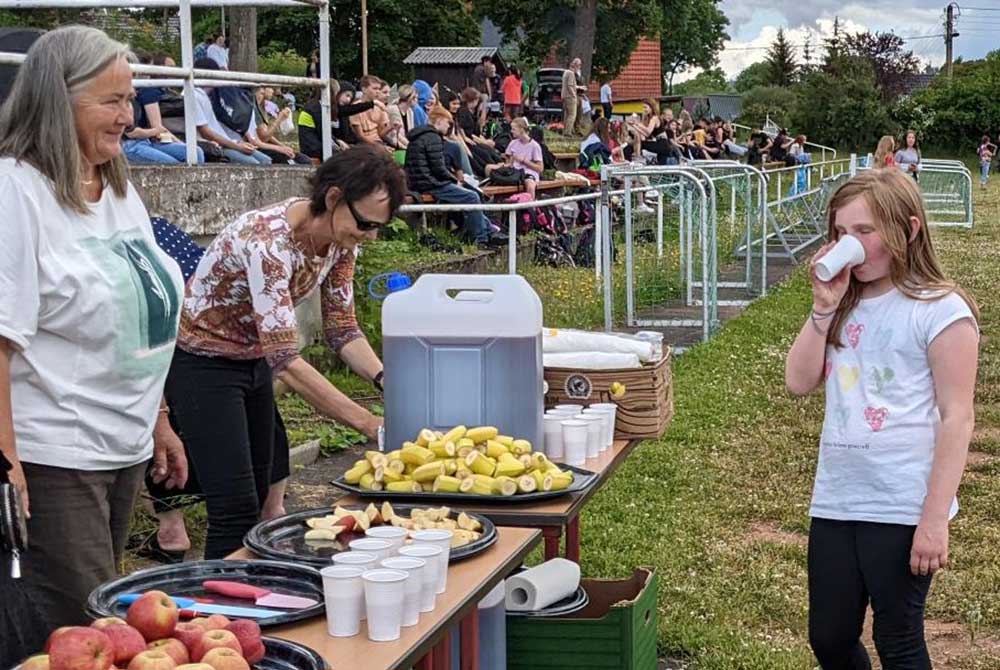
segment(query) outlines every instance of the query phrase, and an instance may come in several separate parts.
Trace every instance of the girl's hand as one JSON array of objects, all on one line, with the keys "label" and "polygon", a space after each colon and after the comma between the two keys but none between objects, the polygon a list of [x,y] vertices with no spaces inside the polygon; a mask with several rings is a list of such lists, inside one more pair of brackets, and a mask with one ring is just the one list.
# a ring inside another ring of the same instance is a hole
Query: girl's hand
[{"label": "girl's hand", "polygon": [[30,509],[27,484],[25,475],[20,462],[16,455],[7,457],[12,467],[8,474],[10,482],[19,493],[26,517],[30,518]]},{"label": "girl's hand", "polygon": [[914,534],[910,558],[910,565],[912,574],[922,576],[931,575],[947,566],[949,557],[948,552],[949,530],[947,521],[939,522],[921,520]]},{"label": "girl's hand", "polygon": [[813,292],[813,307],[814,311],[826,313],[837,309],[847,291],[850,280],[851,267],[847,266],[829,282],[824,282],[817,277],[815,267],[818,261],[834,247],[836,241],[830,241],[823,245],[810,261],[810,274]]}]

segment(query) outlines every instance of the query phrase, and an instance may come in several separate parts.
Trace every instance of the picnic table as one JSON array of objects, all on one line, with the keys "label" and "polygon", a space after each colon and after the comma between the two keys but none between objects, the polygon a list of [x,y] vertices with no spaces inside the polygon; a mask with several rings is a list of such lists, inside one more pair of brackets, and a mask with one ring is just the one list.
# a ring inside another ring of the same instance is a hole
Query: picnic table
[{"label": "picnic table", "polygon": [[[488,498],[470,497],[468,502],[455,503],[454,507],[486,516],[499,526],[540,529],[544,537],[544,555],[546,561],[559,556],[560,540],[565,534],[565,558],[580,563],[580,528],[579,515],[583,507],[639,443],[639,440],[616,440],[611,448],[587,461],[580,467],[597,473],[594,483],[584,490],[545,501],[533,503],[491,503]],[[347,507],[367,504],[366,500],[349,493],[336,503]]]},{"label": "picnic table", "polygon": [[[452,666],[450,629],[458,623],[459,629],[462,670],[477,670],[479,656],[478,603],[501,581],[517,568],[541,539],[540,531],[525,528],[497,527],[498,541],[478,555],[450,565],[446,591],[437,597],[436,606],[432,612],[422,613],[418,625],[402,628],[400,639],[389,642],[373,642],[368,639],[364,621],[358,635],[346,638],[328,636],[325,616],[267,630],[268,635],[305,645],[321,655],[331,670],[404,670],[412,667],[418,670],[450,670]],[[256,556],[246,549],[242,549],[227,557],[231,559],[252,559]]]}]

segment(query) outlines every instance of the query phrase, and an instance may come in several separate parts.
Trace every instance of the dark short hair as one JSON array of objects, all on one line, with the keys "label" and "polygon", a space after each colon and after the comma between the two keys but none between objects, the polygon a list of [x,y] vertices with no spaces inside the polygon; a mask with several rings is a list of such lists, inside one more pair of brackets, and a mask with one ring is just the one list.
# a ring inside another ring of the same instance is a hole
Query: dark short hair
[{"label": "dark short hair", "polygon": [[481,63],[485,63],[493,61],[490,55],[484,54],[481,58]]},{"label": "dark short hair", "polygon": [[214,59],[205,57],[197,59],[194,63],[194,67],[197,69],[210,70],[220,70],[218,63]]},{"label": "dark short hair", "polygon": [[370,145],[360,145],[337,152],[318,167],[309,180],[310,192],[310,211],[316,217],[327,211],[326,200],[327,192],[332,188],[341,189],[343,200],[353,203],[382,188],[386,188],[390,201],[390,212],[394,216],[402,204],[407,193],[407,186],[404,172],[383,148]]}]

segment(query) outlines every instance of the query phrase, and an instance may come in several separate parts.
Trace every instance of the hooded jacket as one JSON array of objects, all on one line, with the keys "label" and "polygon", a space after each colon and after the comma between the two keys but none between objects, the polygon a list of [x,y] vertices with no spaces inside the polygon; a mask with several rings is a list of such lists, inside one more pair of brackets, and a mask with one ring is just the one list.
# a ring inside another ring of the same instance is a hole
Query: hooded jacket
[{"label": "hooded jacket", "polygon": [[417,80],[412,84],[417,93],[418,103],[413,109],[414,121],[414,127],[425,125],[429,123],[426,109],[426,105],[433,92],[432,87],[425,81],[421,80]]},{"label": "hooded jacket", "polygon": [[433,126],[423,125],[412,129],[407,136],[409,143],[406,152],[404,167],[410,189],[422,193],[457,182],[447,168],[444,155],[444,141],[441,135]]}]

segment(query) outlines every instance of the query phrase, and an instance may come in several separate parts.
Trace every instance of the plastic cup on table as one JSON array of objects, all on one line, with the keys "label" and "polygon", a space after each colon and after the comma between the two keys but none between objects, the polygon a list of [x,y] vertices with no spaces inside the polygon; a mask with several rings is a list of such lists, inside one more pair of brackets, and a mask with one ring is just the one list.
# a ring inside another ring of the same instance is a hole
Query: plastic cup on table
[{"label": "plastic cup on table", "polygon": [[393,555],[394,547],[393,542],[388,540],[365,537],[351,541],[348,546],[353,551],[375,554],[377,560],[388,558]]},{"label": "plastic cup on table", "polygon": [[587,422],[587,435],[586,458],[593,458],[599,455],[604,436],[606,419],[604,415],[586,414],[578,414],[573,419]]},{"label": "plastic cup on table", "polygon": [[603,407],[588,407],[581,413],[591,415],[601,415],[605,418],[604,429],[600,451],[602,453],[612,446],[613,439],[615,415],[613,411]]},{"label": "plastic cup on table", "polygon": [[328,635],[335,637],[350,637],[358,634],[365,604],[362,574],[366,571],[361,568],[344,565],[332,565],[321,569],[324,593]]},{"label": "plastic cup on table", "polygon": [[546,414],[544,417],[544,433],[543,452],[550,460],[557,459],[562,459],[564,456],[564,448],[562,434],[562,422],[566,418],[561,415],[556,415]]},{"label": "plastic cup on table", "polygon": [[602,409],[608,412],[611,416],[611,425],[609,435],[608,445],[609,447],[613,446],[614,440],[615,428],[617,416],[618,405],[614,403],[594,403],[589,406],[588,409]]},{"label": "plastic cup on table", "polygon": [[405,584],[409,574],[403,571],[384,569],[368,570],[362,574],[367,620],[368,638],[375,642],[399,640],[404,613],[405,593]]},{"label": "plastic cup on table", "polygon": [[427,561],[421,558],[400,556],[395,556],[381,561],[381,567],[388,569],[406,572],[408,576],[405,585],[404,612],[402,626],[408,627],[418,624],[422,597],[423,572],[427,569]]},{"label": "plastic cup on table", "polygon": [[410,536],[416,544],[427,544],[438,547],[443,551],[438,560],[441,567],[436,590],[437,594],[443,593],[446,589],[451,543],[453,535],[452,531],[443,529],[427,529],[429,530],[412,531]]},{"label": "plastic cup on table", "polygon": [[585,407],[581,404],[559,404],[555,405],[553,409],[570,411],[571,410],[576,413],[578,413]]},{"label": "plastic cup on table", "polygon": [[[332,561],[335,566],[355,567],[365,571],[376,568],[379,560],[378,556],[372,553],[357,551],[348,551],[339,553],[334,555]],[[367,617],[363,605],[360,614],[362,621]]]},{"label": "plastic cup on table", "polygon": [[399,549],[403,546],[409,532],[405,528],[385,525],[381,526],[371,527],[365,532],[366,538],[370,538],[387,541],[392,544],[390,557],[396,555]]},{"label": "plastic cup on table", "polygon": [[439,573],[441,569],[440,558],[443,552],[441,548],[430,544],[412,544],[402,547],[398,552],[400,557],[409,557],[423,559],[427,563],[421,575],[421,591],[420,612],[431,612],[435,607],[437,587],[440,578]]},{"label": "plastic cup on table", "polygon": [[564,450],[564,460],[566,464],[576,466],[584,465],[587,455],[588,431],[588,422],[574,419],[569,419],[561,421]]}]

